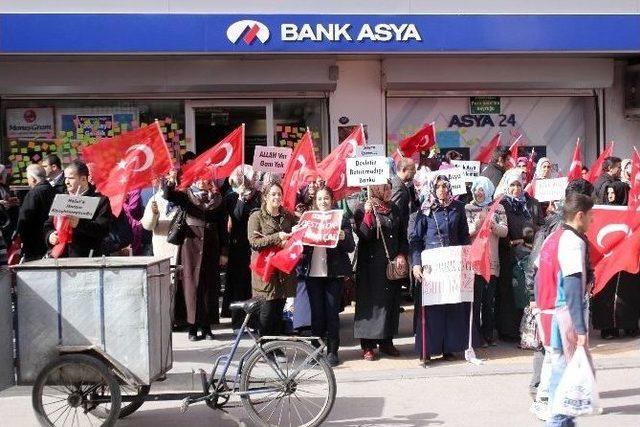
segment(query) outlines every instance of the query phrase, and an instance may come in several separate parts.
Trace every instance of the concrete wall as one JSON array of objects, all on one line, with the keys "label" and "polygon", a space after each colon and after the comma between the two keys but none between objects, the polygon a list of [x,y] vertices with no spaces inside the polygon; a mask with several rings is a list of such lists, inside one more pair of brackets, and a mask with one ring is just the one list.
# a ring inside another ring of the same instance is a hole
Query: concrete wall
[{"label": "concrete wall", "polygon": [[615,141],[614,155],[623,158],[629,158],[634,145],[640,150],[640,117],[632,118],[625,118],[624,113],[624,79],[625,61],[615,61],[615,74],[613,86],[604,90],[605,117],[605,139],[608,141]]},{"label": "concrete wall", "polygon": [[459,0],[455,2],[444,2],[440,0],[355,0],[351,1],[337,0],[325,0],[320,2],[316,0],[257,0],[230,2],[193,0],[138,0],[134,1],[112,0],[87,1],[83,0],[33,0],[29,1],[14,0],[1,2],[0,13],[23,13],[46,12],[69,13],[196,13],[333,13],[337,14],[354,13],[388,13],[392,14],[413,13],[599,13],[640,13],[640,0],[617,0],[613,1],[591,0],[539,0],[535,2],[507,0],[488,0],[480,2],[476,0]]},{"label": "concrete wall", "polygon": [[385,126],[384,96],[381,85],[380,61],[372,60],[364,60],[362,61],[338,61],[339,75],[336,90],[331,94],[329,108],[331,132],[331,147],[338,145],[338,119],[344,116],[349,118],[349,125],[361,123],[368,126],[368,144],[384,144]]}]

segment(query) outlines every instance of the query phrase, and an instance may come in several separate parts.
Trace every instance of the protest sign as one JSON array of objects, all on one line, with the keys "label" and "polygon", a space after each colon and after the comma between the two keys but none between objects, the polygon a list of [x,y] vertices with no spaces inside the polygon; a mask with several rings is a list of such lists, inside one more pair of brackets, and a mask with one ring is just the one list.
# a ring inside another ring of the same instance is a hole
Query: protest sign
[{"label": "protest sign", "polygon": [[100,198],[98,197],[76,196],[65,194],[57,194],[55,197],[49,213],[50,216],[54,216],[58,215],[63,216],[73,216],[82,219],[92,219],[97,208]]},{"label": "protest sign", "polygon": [[[465,173],[468,178],[476,177],[480,175],[480,161],[468,161],[454,160],[450,162],[454,167],[462,169]],[[469,181],[471,179],[466,179]]]},{"label": "protest sign", "polygon": [[547,202],[561,200],[565,199],[565,191],[568,184],[568,177],[560,177],[562,178],[544,179],[539,179],[535,181],[535,198],[540,202]]},{"label": "protest sign", "polygon": [[302,240],[304,245],[334,248],[337,246],[341,229],[343,210],[331,210],[327,211],[307,211],[303,213],[298,223],[298,227],[308,228]]},{"label": "protest sign", "polygon": [[423,269],[422,292],[422,305],[427,306],[432,305],[451,304],[463,302],[472,302],[474,298],[474,270],[470,261],[469,246],[452,246],[425,250],[421,255]]},{"label": "protest sign", "polygon": [[452,193],[454,196],[459,195],[466,194],[467,191],[465,182],[466,178],[465,172],[459,168],[450,168],[448,169],[444,169],[433,172],[430,172],[428,180],[430,180],[436,175],[443,175],[448,177],[451,185]]},{"label": "protest sign", "polygon": [[389,165],[386,158],[381,156],[373,156],[369,157],[362,157],[346,158],[347,186],[352,187],[386,184],[389,178]]},{"label": "protest sign", "polygon": [[283,174],[285,170],[286,164],[292,152],[292,148],[284,147],[260,146],[261,145],[255,147],[253,162],[253,166],[254,170],[278,174]]},{"label": "protest sign", "polygon": [[385,146],[381,144],[372,144],[370,145],[366,145],[358,148],[359,156],[365,157],[378,156],[385,156]]}]

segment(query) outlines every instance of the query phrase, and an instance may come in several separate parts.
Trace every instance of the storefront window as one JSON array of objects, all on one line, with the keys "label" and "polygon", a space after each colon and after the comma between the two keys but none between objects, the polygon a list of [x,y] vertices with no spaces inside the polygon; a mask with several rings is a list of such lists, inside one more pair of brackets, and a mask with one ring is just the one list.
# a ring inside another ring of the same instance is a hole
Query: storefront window
[{"label": "storefront window", "polygon": [[276,146],[289,147],[293,148],[305,133],[307,128],[311,131],[317,160],[319,161],[324,155],[328,154],[328,139],[325,131],[328,127],[326,100],[320,99],[279,99],[273,101],[273,106],[274,126],[275,136],[274,140]]},{"label": "storefront window", "polygon": [[[585,143],[584,146],[596,144],[595,102],[593,97],[583,97],[556,96],[552,97],[486,97],[473,105],[469,97],[395,97],[387,99],[387,136],[388,152],[392,153],[396,150],[398,142],[405,137],[412,134],[425,124],[435,122],[438,147],[443,151],[454,149],[462,153],[465,159],[472,158],[480,147],[494,137],[497,132],[502,132],[502,145],[509,145],[522,135],[519,144],[521,154],[526,154],[534,146],[538,158],[545,155],[559,163],[557,167],[565,174],[568,169],[576,140],[579,136]],[[481,113],[482,108],[486,109],[486,113]]]},{"label": "storefront window", "polygon": [[81,156],[82,147],[95,143],[101,138],[117,136],[123,132],[145,126],[158,120],[171,154],[175,162],[186,150],[186,142],[184,128],[184,102],[177,100],[10,100],[3,101],[1,112],[3,120],[2,145],[3,160],[10,165],[9,183],[15,185],[26,185],[25,169],[31,163],[37,163],[45,156],[52,153],[58,154],[64,165]]}]

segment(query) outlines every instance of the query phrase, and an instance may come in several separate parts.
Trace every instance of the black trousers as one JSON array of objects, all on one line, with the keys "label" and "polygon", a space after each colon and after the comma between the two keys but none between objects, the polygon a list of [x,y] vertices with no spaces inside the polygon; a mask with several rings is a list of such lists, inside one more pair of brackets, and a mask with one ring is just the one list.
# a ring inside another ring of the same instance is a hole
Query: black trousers
[{"label": "black trousers", "polygon": [[497,278],[492,275],[488,284],[482,276],[476,275],[474,285],[473,321],[476,329],[481,335],[484,340],[487,341],[493,338],[495,326],[495,299]]},{"label": "black trousers", "polygon": [[262,301],[259,312],[259,327],[260,335],[264,336],[271,335],[283,335],[283,310],[287,299],[281,298],[283,299],[266,300]]},{"label": "black trousers", "polygon": [[339,339],[340,326],[339,313],[341,308],[342,292],[342,278],[314,277],[308,277],[306,281],[307,290],[309,297],[311,313],[311,325],[312,335],[322,338],[326,337],[331,340]]}]

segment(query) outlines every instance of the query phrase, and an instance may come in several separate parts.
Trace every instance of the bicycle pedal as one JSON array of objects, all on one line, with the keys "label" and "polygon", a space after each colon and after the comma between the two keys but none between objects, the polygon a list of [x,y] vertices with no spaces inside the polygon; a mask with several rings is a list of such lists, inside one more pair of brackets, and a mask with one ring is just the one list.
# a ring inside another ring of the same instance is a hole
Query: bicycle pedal
[{"label": "bicycle pedal", "polygon": [[186,413],[189,408],[190,403],[189,401],[189,397],[185,397],[181,402],[180,409],[180,413],[182,414]]}]

